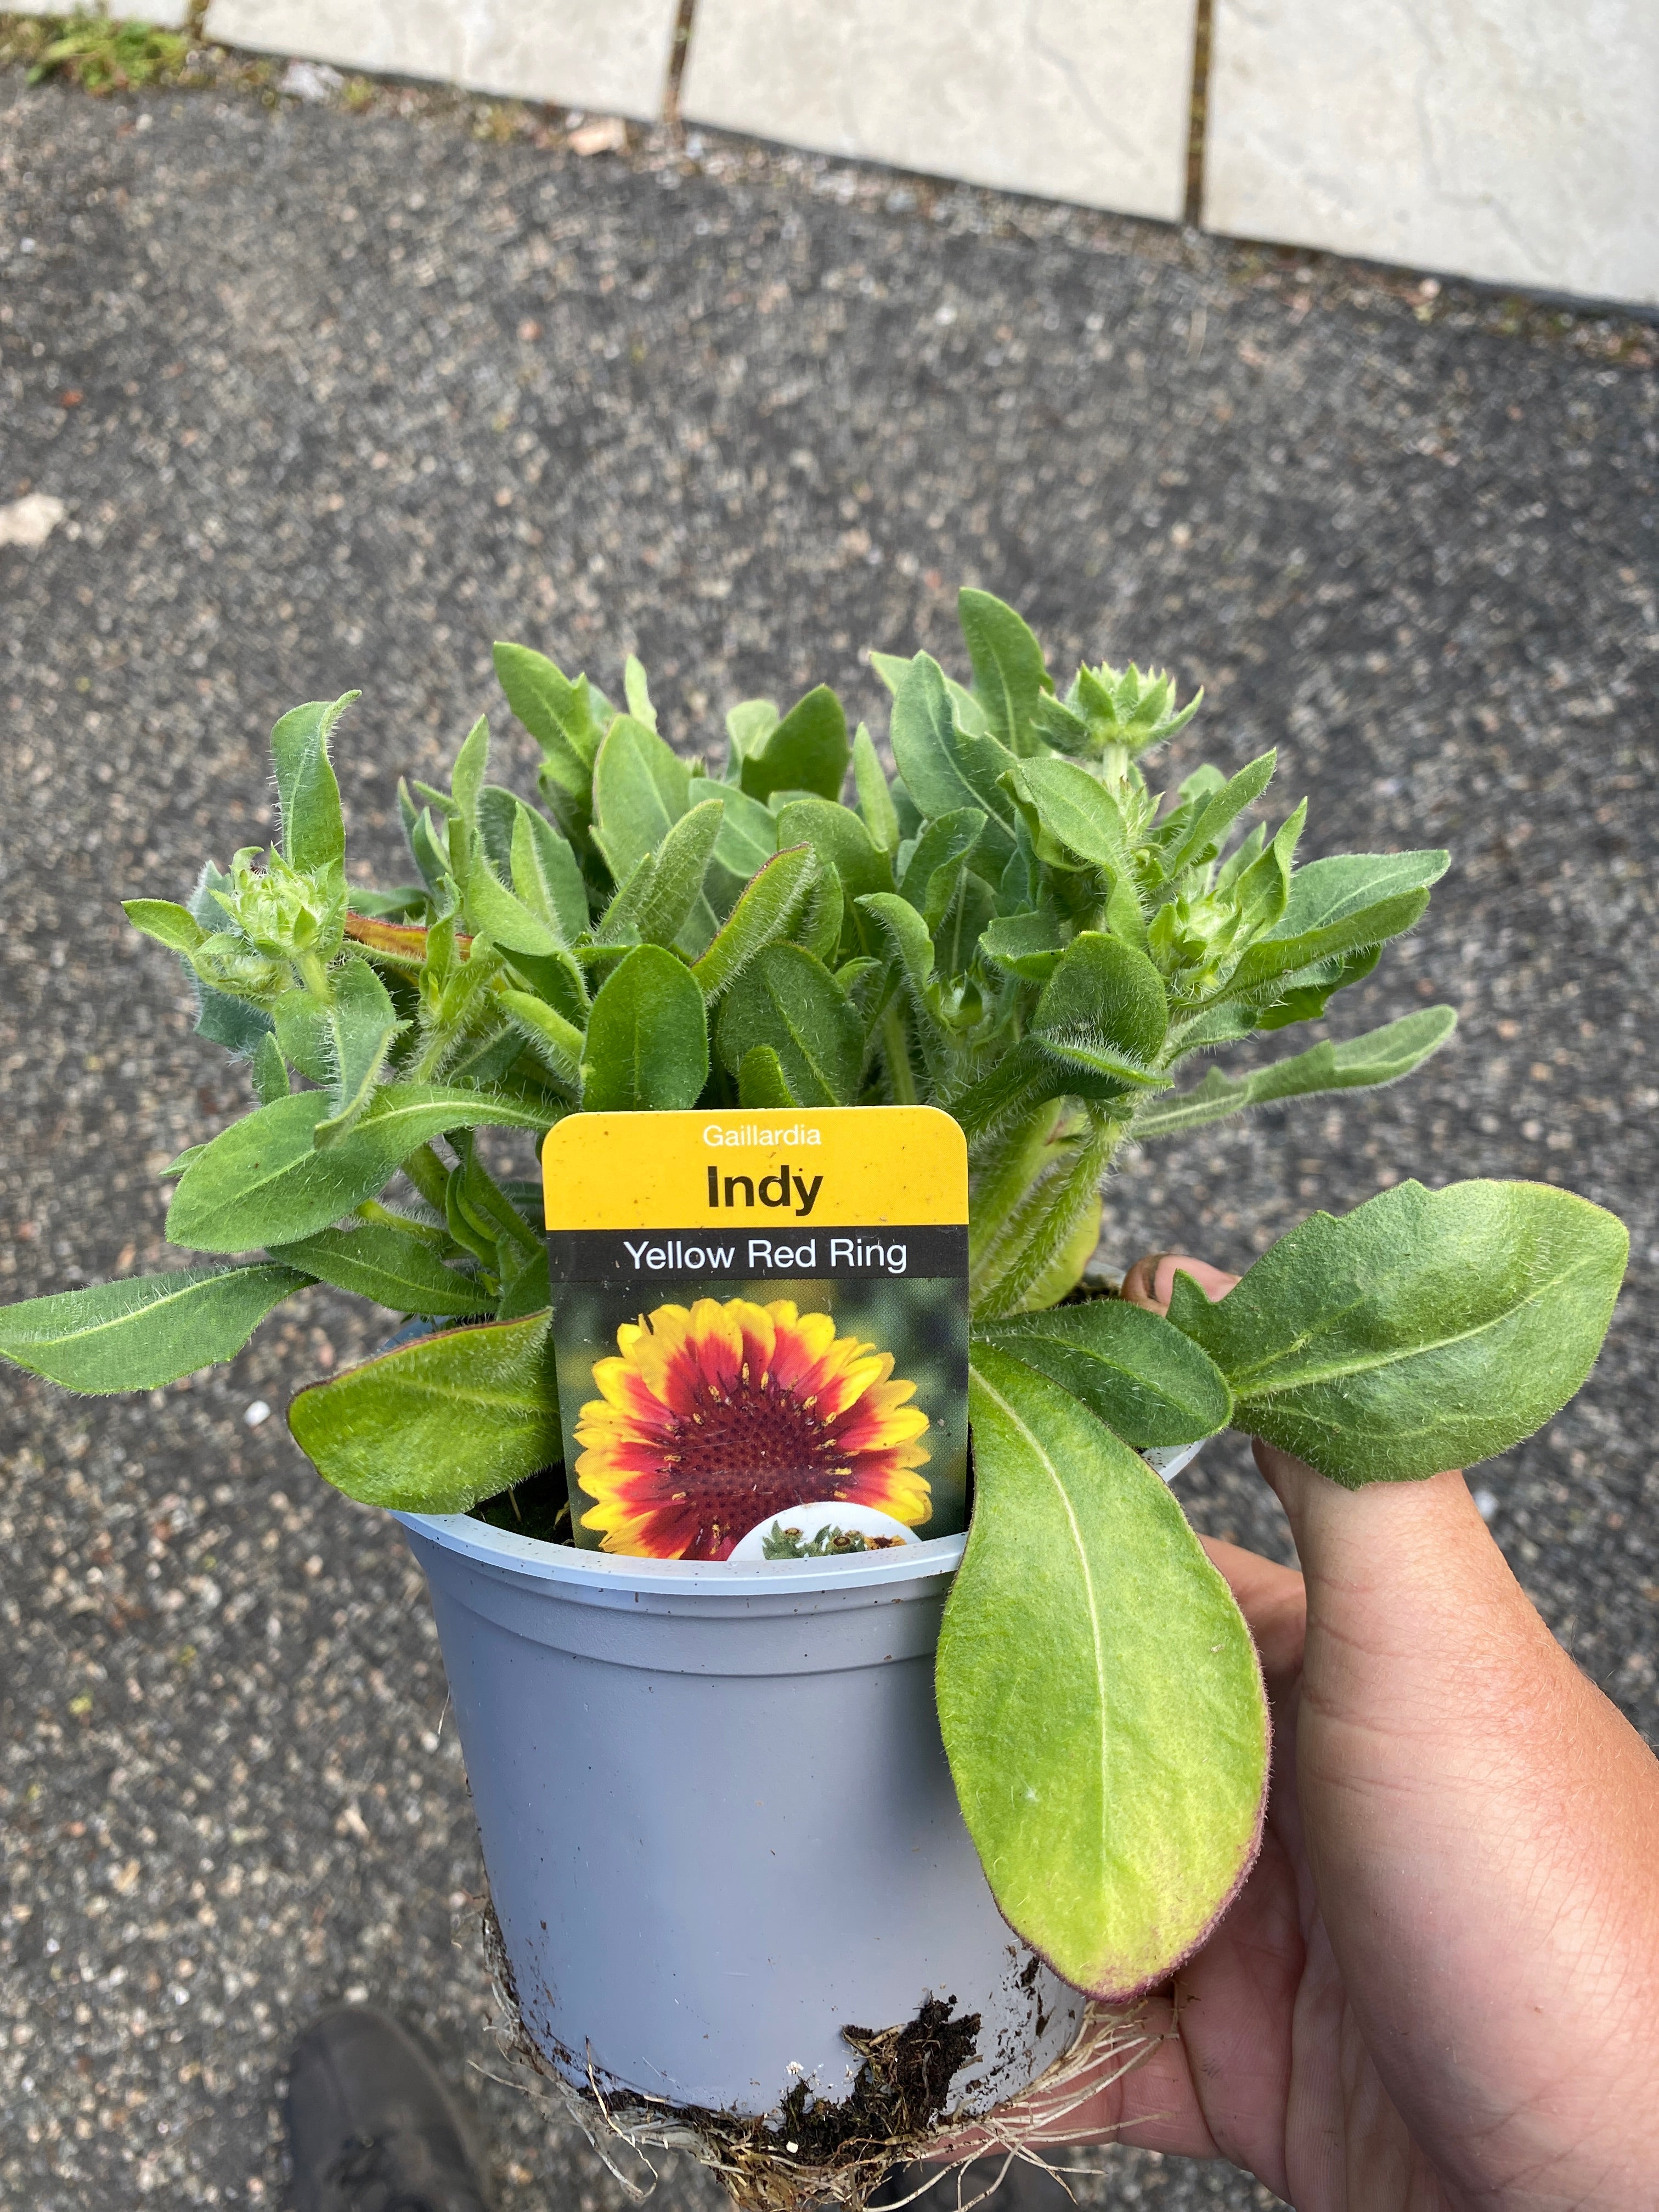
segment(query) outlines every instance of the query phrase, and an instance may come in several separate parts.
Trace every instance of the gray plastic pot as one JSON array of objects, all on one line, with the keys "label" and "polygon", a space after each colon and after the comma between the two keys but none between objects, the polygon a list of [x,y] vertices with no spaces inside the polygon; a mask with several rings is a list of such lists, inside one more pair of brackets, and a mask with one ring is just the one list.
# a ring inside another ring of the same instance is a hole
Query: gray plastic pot
[{"label": "gray plastic pot", "polygon": [[1013,1935],[998,1912],[958,1809],[939,1731],[932,1674],[944,1602],[965,1540],[957,1536],[851,1560],[701,1564],[611,1557],[541,1544],[466,1517],[399,1515],[431,1593],[497,1915],[527,2034],[562,2073],[688,2106],[764,2115],[804,2077],[817,2096],[846,2096],[860,2063],[840,2031],[904,2026],[931,1996],[981,2018],[976,2057],[953,2078],[949,2105],[981,2112],[1025,2087],[1075,2039],[1085,2003]]}]

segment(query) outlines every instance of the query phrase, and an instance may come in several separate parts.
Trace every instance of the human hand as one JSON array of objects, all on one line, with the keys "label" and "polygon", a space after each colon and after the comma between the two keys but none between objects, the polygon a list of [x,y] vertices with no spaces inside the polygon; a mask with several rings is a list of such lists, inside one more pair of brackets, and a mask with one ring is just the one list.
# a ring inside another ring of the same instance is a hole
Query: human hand
[{"label": "human hand", "polygon": [[[1562,1651],[1516,1583],[1457,1473],[1350,1492],[1258,1440],[1256,1462],[1285,1507],[1307,1579],[1225,1542],[1205,1541],[1255,1633],[1273,1708],[1275,1743],[1264,1844],[1248,1882],[1209,1942],[1146,2008],[1144,2029],[1161,2038],[1146,2062],[1113,2080],[1121,2061],[1103,2047],[1100,2088],[1051,2120],[1032,2102],[1033,2145],[1111,2140],[1240,2165],[1303,2212],[1445,2212],[1474,2205],[1510,2212],[1638,2212],[1659,2199],[1659,1765],[1626,1722]],[[1167,1254],[1136,1263],[1122,1288],[1133,1303],[1164,1311],[1178,1268],[1215,1300],[1237,1279]],[[1000,2116],[1018,2133],[1018,2104]]]}]

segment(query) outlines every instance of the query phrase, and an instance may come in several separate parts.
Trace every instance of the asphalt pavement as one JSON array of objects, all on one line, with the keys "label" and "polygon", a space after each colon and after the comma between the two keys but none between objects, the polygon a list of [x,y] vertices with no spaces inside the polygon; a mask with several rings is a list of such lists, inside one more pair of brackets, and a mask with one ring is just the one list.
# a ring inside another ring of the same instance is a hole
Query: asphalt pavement
[{"label": "asphalt pavement", "polygon": [[[495,716],[502,769],[527,789],[534,763],[493,685],[490,640],[519,637],[615,689],[629,649],[647,662],[667,732],[712,752],[731,701],[830,681],[874,721],[884,710],[865,647],[954,652],[953,588],[973,581],[1018,603],[1056,655],[1166,662],[1208,700],[1176,755],[1235,765],[1277,742],[1285,803],[1310,795],[1306,853],[1445,842],[1455,860],[1425,923],[1335,1015],[1343,1036],[1436,999],[1459,1007],[1457,1041],[1416,1079],[1375,1097],[1273,1109],[1125,1163],[1109,1194],[1109,1254],[1182,1246],[1237,1267],[1312,1206],[1345,1207],[1404,1176],[1543,1177],[1619,1209],[1633,1231],[1632,1279],[1596,1375],[1547,1433],[1471,1478],[1517,1571],[1575,1658],[1650,1734],[1659,1724],[1653,1334],[1659,1238],[1655,932],[1657,349],[1643,327],[712,140],[580,159],[552,123],[465,101],[302,105],[235,89],[101,101],[0,73],[0,505],[41,494],[64,509],[44,544],[0,546],[0,1298],[166,1264],[159,1166],[244,1109],[244,1079],[190,1029],[177,971],[123,925],[118,896],[181,896],[201,862],[270,834],[264,733],[289,704],[362,686],[340,742],[355,851],[367,872],[400,878],[395,778],[438,773],[478,711]],[[475,1836],[424,1592],[393,1524],[325,1489],[286,1437],[289,1390],[368,1348],[385,1318],[321,1292],[290,1304],[230,1369],[139,1401],[77,1401],[9,1373],[0,1382],[0,2203],[34,2212],[283,2203],[275,2094],[286,2043],[318,2007],[359,1993],[409,2013],[478,2108],[503,2211],[622,2204],[599,2162],[491,2075]],[[1272,2200],[1224,2169],[1117,2151],[1078,2191],[1091,2204],[1237,2208]],[[1285,1532],[1238,1448],[1216,1443],[1181,1485],[1199,1525],[1282,1551]],[[664,2200],[712,2208],[712,2184],[672,2160]]]}]

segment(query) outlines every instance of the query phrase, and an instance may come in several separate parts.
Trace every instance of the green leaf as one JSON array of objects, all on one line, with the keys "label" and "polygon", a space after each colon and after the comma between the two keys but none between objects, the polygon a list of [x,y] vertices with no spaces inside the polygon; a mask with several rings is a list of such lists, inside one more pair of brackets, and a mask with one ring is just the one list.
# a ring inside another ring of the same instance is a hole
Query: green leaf
[{"label": "green leaf", "polygon": [[587,895],[580,864],[568,841],[535,809],[518,799],[511,832],[509,864],[515,896],[569,945],[589,925]]},{"label": "green leaf", "polygon": [[1021,978],[1042,983],[1048,980],[1062,949],[1055,918],[1039,912],[1025,912],[991,921],[981,933],[980,950],[989,961]]},{"label": "green leaf", "polygon": [[820,961],[795,945],[776,944],[764,949],[750,965],[722,1003],[717,1033],[720,1059],[730,1072],[737,1074],[756,1047],[769,1046],[775,1052],[787,1090],[803,1107],[848,1105],[856,1103],[863,1063],[865,1036],[862,1018]]},{"label": "green leaf", "polygon": [[991,593],[964,587],[958,592],[958,618],[973,668],[975,693],[984,709],[992,735],[1017,756],[1036,750],[1031,726],[1038,702],[1049,688],[1042,647],[1021,617]]},{"label": "green leaf", "polygon": [[643,945],[629,953],[595,997],[585,1044],[583,1106],[587,1110],[675,1110],[694,1107],[708,1074],[708,1049],[704,996],[693,974],[672,952],[654,945]]},{"label": "green leaf", "polygon": [[599,704],[585,676],[568,680],[550,659],[526,647],[498,641],[493,648],[496,674],[512,711],[542,750],[553,781],[569,796],[580,799],[584,815],[592,767],[608,717],[594,711]]},{"label": "green leaf", "polygon": [[508,952],[542,957],[552,957],[563,949],[564,941],[556,926],[542,917],[497,879],[482,854],[475,859],[465,887],[467,912],[474,926]]},{"label": "green leaf", "polygon": [[963,866],[981,842],[988,819],[982,809],[968,806],[931,819],[909,854],[899,887],[901,895],[922,915],[930,930],[936,928],[954,894]]},{"label": "green leaf", "polygon": [[862,821],[850,809],[814,795],[787,803],[776,816],[778,843],[781,848],[806,844],[814,851],[822,864],[838,876],[846,898],[851,902],[868,893],[890,892],[895,886],[889,854],[878,848]]},{"label": "green leaf", "polygon": [[[778,819],[769,807],[729,783],[717,787],[725,800],[725,810],[706,886],[708,897],[715,914],[723,920],[729,915],[745,886],[779,848]],[[698,796],[694,778],[693,797]]]},{"label": "green leaf", "polygon": [[425,1336],[296,1395],[288,1417],[294,1437],[326,1480],[358,1501],[402,1511],[458,1513],[557,1462],[562,1446],[546,1313],[516,1321],[486,1324]]},{"label": "green leaf", "polygon": [[336,1111],[316,1125],[313,1141],[319,1147],[335,1144],[362,1118],[380,1079],[392,1042],[408,1025],[398,1019],[385,984],[365,959],[350,959],[331,975],[332,1000],[327,1017],[332,1061],[331,1097]]},{"label": "green leaf", "polygon": [[1387,854],[1342,854],[1312,862],[1293,872],[1286,907],[1272,933],[1274,938],[1289,938],[1338,923],[1382,902],[1429,887],[1439,880],[1449,865],[1449,854],[1439,848]]},{"label": "green leaf", "polygon": [[1545,1185],[1474,1180],[1433,1193],[1407,1181],[1339,1218],[1318,1212],[1279,1242],[1213,1306],[1187,1276],[1178,1276],[1169,1318],[1210,1353],[1238,1398],[1235,1425],[1293,1453],[1345,1486],[1420,1478],[1500,1453],[1533,1432],[1571,1399],[1589,1375],[1606,1333],[1627,1258],[1628,1235],[1616,1218],[1570,1193]]},{"label": "green leaf", "polygon": [[624,695],[629,714],[653,733],[658,731],[658,717],[650,696],[647,671],[635,655],[629,653],[624,663]]},{"label": "green leaf", "polygon": [[498,993],[498,1002],[519,1034],[560,1081],[579,1094],[581,1088],[581,1065],[584,1046],[584,1033],[538,996],[507,988]]},{"label": "green leaf", "polygon": [[476,825],[479,797],[483,787],[488,770],[489,737],[487,717],[479,716],[459,750],[451,772],[451,792],[459,819],[471,830]]},{"label": "green leaf", "polygon": [[744,1056],[738,1073],[739,1104],[745,1109],[767,1111],[787,1110],[800,1104],[790,1091],[777,1052],[769,1045],[754,1045]]},{"label": "green leaf", "polygon": [[1276,768],[1276,749],[1270,749],[1221,785],[1220,788],[1205,798],[1178,849],[1168,857],[1167,873],[1172,878],[1188,866],[1204,865],[1217,855],[1239,815],[1265,792]]},{"label": "green leaf", "polygon": [[1414,890],[1360,908],[1328,925],[1316,927],[1293,935],[1273,935],[1258,939],[1246,949],[1225,982],[1210,995],[1212,1000],[1262,997],[1275,989],[1281,978],[1345,953],[1380,944],[1413,927],[1430,903],[1427,890]]},{"label": "green leaf", "polygon": [[853,744],[853,768],[859,809],[873,846],[890,857],[896,852],[900,840],[900,827],[890,790],[867,726],[860,723]]},{"label": "green leaf", "polygon": [[826,685],[819,685],[800,700],[768,735],[742,757],[739,780],[743,791],[763,802],[779,791],[793,790],[817,793],[831,801],[838,799],[850,757],[844,708],[835,691]]},{"label": "green leaf", "polygon": [[1267,1101],[1389,1083],[1412,1072],[1447,1041],[1457,1024],[1455,1012],[1448,1006],[1424,1008],[1365,1035],[1338,1043],[1325,1042],[1236,1079],[1212,1068],[1194,1090],[1177,1097],[1150,1103],[1136,1115],[1133,1132],[1139,1141],[1180,1134]]},{"label": "green leaf", "polygon": [[1014,851],[1017,811],[1001,779],[1016,766],[1014,756],[994,737],[962,729],[942,671],[928,654],[918,653],[899,685],[894,701],[890,733],[896,761],[905,786],[926,819],[933,819],[967,806],[980,807],[988,817],[982,848],[998,869]]},{"label": "green leaf", "polygon": [[[548,1250],[542,1242],[534,1252],[518,1254],[523,1263],[506,1273],[496,1318],[505,1322],[547,1312],[552,1300]],[[503,1248],[504,1265],[510,1248]]]},{"label": "green leaf", "polygon": [[[512,836],[521,802],[514,793],[499,785],[484,784],[478,793],[476,813],[478,847],[495,872],[504,879],[510,875]],[[354,886],[352,896],[355,910],[362,912],[361,895]]]},{"label": "green leaf", "polygon": [[478,1091],[410,1083],[385,1085],[355,1129],[323,1151],[313,1147],[313,1129],[331,1110],[325,1091],[301,1091],[262,1107],[216,1137],[191,1164],[175,1188],[167,1218],[167,1237],[180,1246],[228,1254],[292,1242],[329,1225],[380,1190],[408,1155],[433,1137],[461,1127],[500,1126],[543,1130],[550,1118]]},{"label": "green leaf", "polygon": [[123,902],[123,911],[134,927],[149,937],[180,955],[186,956],[202,943],[207,933],[185,907],[174,902],[152,899],[135,899]]},{"label": "green leaf", "polygon": [[295,708],[278,720],[271,733],[270,744],[277,785],[284,855],[292,866],[305,872],[341,866],[344,860],[345,837],[339,790],[328,751],[332,732],[344,711],[361,694],[351,690],[332,702],[314,702]]},{"label": "green leaf", "polygon": [[655,732],[632,716],[621,715],[613,723],[600,748],[593,772],[594,832],[617,883],[622,883],[641,858],[653,854],[671,828],[688,810],[690,777],[688,768]]},{"label": "green leaf", "polygon": [[260,1104],[268,1104],[289,1093],[290,1087],[289,1071],[280,1048],[273,1033],[261,1038],[253,1057],[251,1073],[255,1092]]},{"label": "green leaf", "polygon": [[447,1267],[427,1243],[381,1224],[369,1224],[350,1230],[328,1228],[306,1238],[271,1248],[273,1258],[309,1276],[398,1312],[437,1317],[466,1316],[491,1310],[495,1302],[477,1280]]},{"label": "green leaf", "polygon": [[1131,1450],[1059,1386],[988,1346],[976,1352],[969,1388],[978,1498],[965,1557],[947,1605],[936,1674],[940,1722],[963,1813],[1003,1915],[1073,1985],[1121,2002],[1155,1985],[1205,1939],[1248,1874],[1258,1848],[1267,1773],[1268,1718],[1255,1653],[1242,1615],[1165,1486]]},{"label": "green leaf", "polygon": [[808,847],[798,847],[776,854],[752,878],[711,945],[690,971],[710,1006],[732,985],[747,964],[767,945],[785,935],[805,904],[819,871],[816,856]]},{"label": "green leaf", "polygon": [[724,793],[693,805],[667,833],[657,852],[650,890],[640,908],[636,925],[643,940],[669,947],[678,943],[692,956],[702,952],[716,932],[716,920],[703,894],[704,880],[713,858],[725,811]]},{"label": "green leaf", "polygon": [[334,1068],[328,1012],[307,990],[297,988],[279,997],[272,1012],[275,1039],[286,1061],[312,1081],[326,1086],[332,1083]]},{"label": "green leaf", "polygon": [[1162,1080],[1155,1069],[1168,1028],[1168,1006],[1162,977],[1144,953],[1115,938],[1084,931],[1065,949],[1041,995],[1032,1020],[1031,1036],[1043,1051],[1063,1064],[1122,1085],[1142,1086]]},{"label": "green leaf", "polygon": [[1139,1449],[1178,1445],[1209,1437],[1230,1425],[1234,1397],[1221,1372],[1201,1348],[1163,1317],[1118,1298],[1093,1298],[1086,1303],[1019,1316],[992,1325],[984,1331],[986,1340],[1062,1386],[1124,1441]]},{"label": "green leaf", "polygon": [[[1121,815],[1110,793],[1083,767],[1064,758],[1052,757],[1022,761],[1009,780],[1012,789],[1030,805],[1044,838],[1062,853],[1104,871],[1114,881],[1132,875],[1132,860]],[[1045,859],[1051,857],[1039,839],[1039,851]]]},{"label": "green leaf", "polygon": [[306,1285],[307,1277],[281,1265],[257,1265],[228,1270],[194,1269],[151,1277],[130,1279],[29,1300],[0,1310],[0,1358],[72,1390],[91,1395],[154,1389],[235,1355],[273,1306]]},{"label": "green leaf", "polygon": [[744,760],[761,748],[781,719],[775,702],[763,698],[741,702],[728,710],[725,719],[728,738],[728,758],[724,779],[732,784],[738,781]]}]

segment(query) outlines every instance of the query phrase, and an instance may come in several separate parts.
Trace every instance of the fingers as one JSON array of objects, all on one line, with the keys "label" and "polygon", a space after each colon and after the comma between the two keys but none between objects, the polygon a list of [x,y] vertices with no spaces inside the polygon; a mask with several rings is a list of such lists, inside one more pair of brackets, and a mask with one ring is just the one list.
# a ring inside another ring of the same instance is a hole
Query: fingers
[{"label": "fingers", "polygon": [[1190,1275],[1212,1304],[1226,1296],[1240,1278],[1187,1255],[1167,1253],[1148,1255],[1134,1262],[1123,1279],[1121,1294],[1126,1300],[1161,1314],[1166,1314],[1177,1272]]}]

